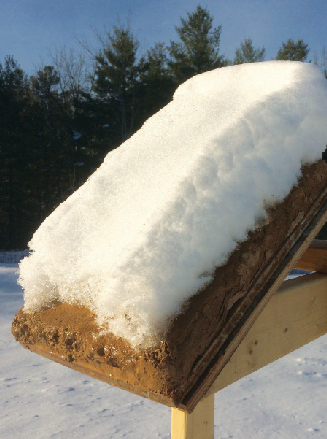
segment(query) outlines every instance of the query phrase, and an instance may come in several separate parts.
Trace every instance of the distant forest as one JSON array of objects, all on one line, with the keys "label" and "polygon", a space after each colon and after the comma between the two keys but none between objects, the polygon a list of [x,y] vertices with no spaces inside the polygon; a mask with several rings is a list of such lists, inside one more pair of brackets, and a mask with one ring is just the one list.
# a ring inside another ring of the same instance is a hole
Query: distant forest
[{"label": "distant forest", "polygon": [[[139,43],[129,26],[113,27],[112,31],[104,36],[98,35],[99,49],[94,53],[85,42],[81,43],[81,54],[68,49],[57,49],[52,56],[52,65],[43,66],[32,76],[26,75],[13,56],[7,56],[0,66],[0,250],[25,249],[34,232],[45,218],[89,177],[102,162],[107,153],[116,148],[138,130],[147,119],[170,101],[178,85],[196,74],[228,65],[264,61],[266,48],[255,48],[250,38],[244,40],[236,50],[234,60],[227,59],[219,53],[221,26],[213,28],[213,18],[207,10],[199,6],[194,12],[181,19],[180,25],[175,27],[178,38],[169,45],[158,43],[141,57]],[[307,61],[309,50],[302,40],[290,40],[282,44],[276,55],[276,59]],[[320,61],[314,60],[326,74],[324,52]]]}]

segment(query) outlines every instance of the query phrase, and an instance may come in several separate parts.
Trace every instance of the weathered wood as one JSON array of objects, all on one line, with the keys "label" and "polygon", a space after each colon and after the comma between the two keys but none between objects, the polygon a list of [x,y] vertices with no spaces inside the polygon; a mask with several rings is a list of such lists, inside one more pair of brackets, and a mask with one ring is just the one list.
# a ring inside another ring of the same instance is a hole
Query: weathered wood
[{"label": "weathered wood", "polygon": [[327,273],[327,241],[318,240],[314,239],[310,246],[304,253],[296,264],[294,268],[323,273]]},{"label": "weathered wood", "polygon": [[315,239],[314,238],[309,247],[310,248],[327,248],[327,240]]},{"label": "weathered wood", "polygon": [[276,360],[322,335],[327,332],[327,275],[314,273],[286,281],[278,291],[270,300],[224,368],[216,379],[208,394],[214,393],[229,385],[243,377]]},{"label": "weathered wood", "polygon": [[212,394],[200,401],[192,413],[188,414],[176,408],[171,408],[171,439],[214,439],[214,394]]},{"label": "weathered wood", "polygon": [[206,398],[199,403],[190,415],[178,409],[173,408],[171,416],[171,439],[214,439],[214,393],[233,383],[241,378],[278,359],[322,335],[327,332],[327,275],[315,273],[286,281],[272,298],[259,316],[210,389]]},{"label": "weathered wood", "polygon": [[[283,283],[288,274],[307,249],[321,229],[327,220],[327,209],[326,192],[323,192],[320,197],[324,202],[319,210],[314,207],[308,215],[311,217],[309,224],[301,234],[302,235],[296,237],[291,234],[286,240],[292,241],[292,245],[282,261],[280,261],[280,255],[277,255],[268,268],[258,277],[234,316],[238,314],[239,317],[237,326],[231,329],[227,321],[224,330],[207,350],[206,354],[203,359],[199,360],[208,363],[207,368],[197,381],[183,400],[178,406],[182,409],[191,412],[198,402],[202,398],[208,393],[216,380],[250,329],[275,293],[276,293]],[[221,337],[226,337],[226,341],[218,347]],[[211,352],[216,352],[208,361]],[[280,252],[284,252],[283,248]]]}]

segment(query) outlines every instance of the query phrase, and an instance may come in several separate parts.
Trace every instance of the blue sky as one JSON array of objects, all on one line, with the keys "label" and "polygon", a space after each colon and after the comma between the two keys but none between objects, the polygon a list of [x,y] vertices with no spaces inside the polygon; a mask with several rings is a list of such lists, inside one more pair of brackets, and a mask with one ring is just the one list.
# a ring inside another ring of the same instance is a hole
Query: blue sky
[{"label": "blue sky", "polygon": [[327,44],[327,2],[323,0],[209,0],[203,1],[195,0],[69,0],[0,0],[0,62],[3,63],[5,55],[13,55],[20,65],[27,73],[32,74],[42,60],[45,65],[50,64],[49,50],[53,52],[64,45],[68,48],[73,47],[80,50],[76,39],[85,40],[95,48],[100,47],[94,36],[94,28],[103,33],[105,28],[110,31],[113,25],[117,25],[119,18],[122,24],[126,24],[129,16],[131,23],[131,28],[140,41],[141,49],[145,50],[160,41],[167,43],[177,38],[174,25],[180,25],[180,17],[186,17],[188,12],[193,12],[199,3],[208,9],[214,20],[214,26],[222,25],[221,50],[228,58],[233,59],[235,50],[246,37],[252,38],[255,47],[266,46],[266,60],[275,57],[280,46],[290,38],[295,40],[302,39],[310,47],[309,59],[313,59],[314,51],[320,54],[323,46]]}]

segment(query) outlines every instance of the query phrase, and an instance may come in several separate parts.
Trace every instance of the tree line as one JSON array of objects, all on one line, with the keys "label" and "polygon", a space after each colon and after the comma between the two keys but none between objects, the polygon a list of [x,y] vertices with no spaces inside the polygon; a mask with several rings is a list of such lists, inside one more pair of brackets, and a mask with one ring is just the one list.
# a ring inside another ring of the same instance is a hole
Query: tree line
[{"label": "tree line", "polygon": [[[65,48],[56,51],[52,57],[53,65],[44,66],[31,76],[26,75],[13,56],[7,56],[0,66],[0,250],[25,248],[33,233],[44,219],[88,178],[102,162],[106,154],[117,147],[139,129],[147,119],[170,101],[176,88],[183,82],[193,76],[209,70],[234,64],[263,61],[265,57],[265,48],[254,48],[251,38],[244,40],[236,50],[234,60],[230,60],[220,53],[221,26],[213,28],[213,18],[206,9],[199,5],[194,12],[181,19],[180,26],[175,27],[178,39],[169,44],[158,43],[141,55],[138,41],[129,26],[116,26],[102,38],[99,34],[100,48],[94,54],[84,43],[86,54],[78,54]],[[305,61],[309,52],[308,46],[302,41],[287,40],[278,51],[276,58]]]}]

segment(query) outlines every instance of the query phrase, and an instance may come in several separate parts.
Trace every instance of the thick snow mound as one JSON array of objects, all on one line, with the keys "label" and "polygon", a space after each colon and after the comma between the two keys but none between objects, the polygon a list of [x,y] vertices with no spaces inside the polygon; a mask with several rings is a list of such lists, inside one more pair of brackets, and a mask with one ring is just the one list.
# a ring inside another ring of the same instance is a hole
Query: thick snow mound
[{"label": "thick snow mound", "polygon": [[37,230],[29,244],[32,254],[20,263],[20,284],[25,288],[25,309],[33,311],[55,299],[71,303],[84,304],[96,312],[100,323],[109,323],[111,332],[130,341],[132,345],[151,345],[167,327],[168,319],[180,311],[182,303],[212,279],[214,268],[224,263],[229,254],[266,215],[264,206],[284,198],[301,175],[301,165],[319,160],[327,140],[327,98],[326,81],[317,66],[298,62],[273,61],[222,68],[193,77],[178,88],[172,102],[148,120],[138,132],[117,149],[108,154],[103,163],[88,181],[54,211]]}]

